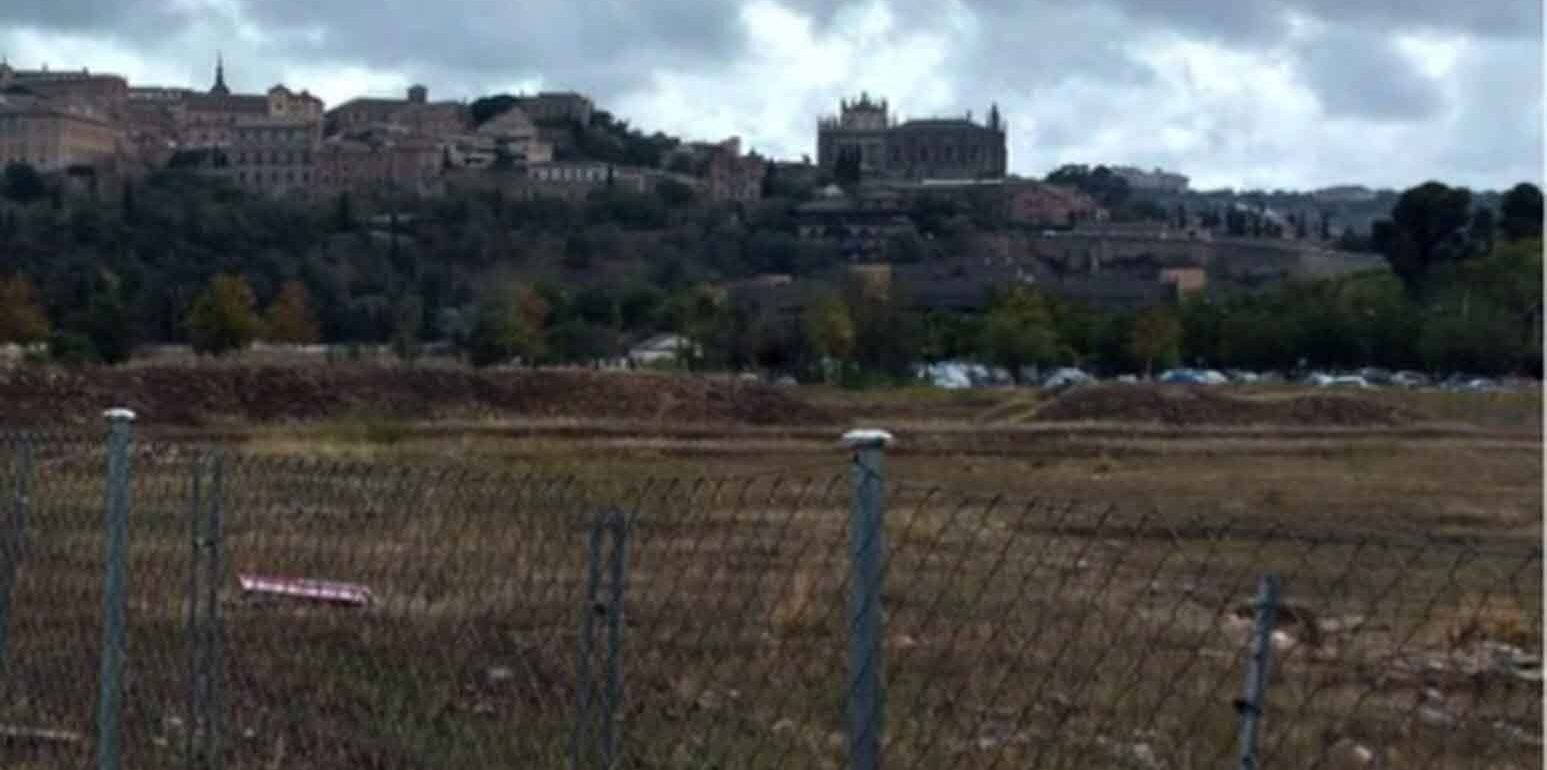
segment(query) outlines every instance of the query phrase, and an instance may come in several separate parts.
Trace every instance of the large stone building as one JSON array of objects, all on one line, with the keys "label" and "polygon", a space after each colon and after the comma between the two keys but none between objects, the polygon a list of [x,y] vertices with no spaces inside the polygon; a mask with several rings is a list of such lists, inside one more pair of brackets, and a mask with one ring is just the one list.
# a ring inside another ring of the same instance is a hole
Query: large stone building
[{"label": "large stone building", "polygon": [[975,123],[970,114],[959,118],[928,118],[898,122],[891,115],[886,101],[872,101],[866,93],[857,100],[841,102],[839,116],[822,118],[818,124],[818,165],[831,172],[841,158],[850,155],[858,157],[862,176],[909,179],[990,179],[1003,177],[1007,171],[1006,126],[996,106],[991,107],[987,123]]},{"label": "large stone building", "polygon": [[553,160],[553,146],[540,140],[539,129],[521,107],[512,107],[477,127],[476,134],[492,144],[494,157],[506,157],[515,162],[532,163],[545,163]]},{"label": "large stone building", "polygon": [[36,96],[54,100],[64,99],[88,106],[110,120],[116,118],[128,96],[128,84],[125,78],[116,74],[92,73],[84,68],[78,71],[16,70],[0,59],[0,90],[19,87]]},{"label": "large stone building", "polygon": [[239,121],[231,129],[231,142],[221,150],[227,162],[222,171],[240,187],[250,192],[265,195],[308,195],[313,187],[318,143],[320,139],[318,123],[301,117],[275,117],[264,116]]},{"label": "large stone building", "polygon": [[363,193],[389,189],[424,191],[442,171],[442,151],[437,143],[427,138],[402,132],[378,132],[354,138],[333,137],[324,142],[318,154],[315,172],[318,192],[327,196],[344,192]]},{"label": "large stone building", "polygon": [[135,105],[130,114],[146,126],[154,126],[162,120],[149,117],[159,110],[170,115],[177,126],[177,144],[180,149],[210,149],[233,148],[238,141],[237,130],[239,125],[248,129],[246,142],[251,143],[254,129],[266,126],[289,131],[292,126],[305,125],[319,140],[323,102],[306,91],[296,93],[281,85],[275,85],[265,94],[236,94],[225,83],[223,62],[217,61],[214,83],[207,93],[201,93],[172,89],[134,89],[129,101]]},{"label": "large stone building", "polygon": [[0,167],[10,163],[28,164],[43,172],[63,171],[75,166],[96,166],[115,159],[118,153],[118,131],[111,121],[90,106],[66,99],[47,99],[26,93],[0,93]]},{"label": "large stone building", "polygon": [[709,155],[706,175],[709,198],[717,202],[734,202],[747,203],[762,199],[762,186],[766,173],[766,162],[756,155],[742,156],[739,137],[733,137],[718,144]]},{"label": "large stone building", "polygon": [[372,127],[385,125],[398,126],[426,136],[437,138],[458,134],[467,130],[470,123],[466,105],[453,101],[429,102],[427,89],[420,84],[408,88],[405,99],[362,97],[345,102],[327,113],[329,133],[350,133]]},{"label": "large stone building", "polygon": [[517,96],[516,105],[521,109],[534,121],[541,123],[564,121],[577,123],[583,126],[589,125],[594,108],[592,101],[584,95],[573,92],[543,92],[533,96]]},{"label": "large stone building", "polygon": [[1179,193],[1188,191],[1190,181],[1188,177],[1179,173],[1168,172],[1158,168],[1148,171],[1133,166],[1114,166],[1111,171],[1126,182],[1131,189],[1171,193]]}]

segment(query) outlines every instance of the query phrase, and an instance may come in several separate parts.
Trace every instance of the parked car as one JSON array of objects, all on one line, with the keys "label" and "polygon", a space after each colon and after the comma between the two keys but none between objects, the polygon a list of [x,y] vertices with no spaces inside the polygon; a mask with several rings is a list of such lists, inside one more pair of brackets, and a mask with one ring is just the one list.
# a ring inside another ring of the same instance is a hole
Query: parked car
[{"label": "parked car", "polygon": [[1094,379],[1087,373],[1077,368],[1067,367],[1054,370],[1042,383],[1043,388],[1049,390],[1061,390],[1072,386],[1090,382]]},{"label": "parked car", "polygon": [[1429,378],[1425,375],[1419,372],[1407,370],[1403,370],[1393,374],[1390,381],[1392,385],[1405,388],[1419,388],[1429,386],[1430,382]]},{"label": "parked car", "polygon": [[1391,385],[1394,375],[1388,370],[1377,367],[1366,367],[1358,370],[1357,375],[1373,385]]},{"label": "parked car", "polygon": [[927,381],[932,387],[951,390],[972,388],[973,383],[968,374],[966,365],[959,362],[946,361],[917,366],[915,370],[919,380]]},{"label": "parked car", "polygon": [[1215,370],[1173,369],[1162,373],[1159,379],[1161,383],[1184,384],[1211,385],[1228,384],[1230,380],[1222,373]]},{"label": "parked car", "polygon": [[1371,389],[1376,387],[1363,377],[1358,375],[1330,375],[1321,374],[1313,376],[1315,384],[1319,387],[1335,387],[1348,388]]}]

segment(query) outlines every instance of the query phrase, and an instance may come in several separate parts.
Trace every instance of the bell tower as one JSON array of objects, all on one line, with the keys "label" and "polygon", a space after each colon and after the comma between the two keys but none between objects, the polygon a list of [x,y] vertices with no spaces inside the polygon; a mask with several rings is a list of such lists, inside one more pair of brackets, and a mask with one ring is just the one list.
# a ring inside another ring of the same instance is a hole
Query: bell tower
[{"label": "bell tower", "polygon": [[223,59],[223,55],[217,52],[217,64],[214,84],[210,90],[211,95],[223,96],[227,96],[230,92],[224,80]]}]

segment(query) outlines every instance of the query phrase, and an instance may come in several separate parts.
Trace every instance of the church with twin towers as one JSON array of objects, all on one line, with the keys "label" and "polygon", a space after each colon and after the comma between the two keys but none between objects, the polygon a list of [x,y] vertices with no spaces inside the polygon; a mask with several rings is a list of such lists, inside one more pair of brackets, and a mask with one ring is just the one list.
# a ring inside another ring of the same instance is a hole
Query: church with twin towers
[{"label": "church with twin towers", "polygon": [[975,122],[970,112],[964,116],[912,119],[900,122],[893,117],[885,100],[873,101],[867,92],[855,100],[841,101],[839,115],[824,117],[818,121],[818,164],[831,171],[843,156],[859,157],[862,177],[907,180],[958,180],[1001,179],[1007,174],[1006,125],[996,105],[991,106],[985,123]]}]

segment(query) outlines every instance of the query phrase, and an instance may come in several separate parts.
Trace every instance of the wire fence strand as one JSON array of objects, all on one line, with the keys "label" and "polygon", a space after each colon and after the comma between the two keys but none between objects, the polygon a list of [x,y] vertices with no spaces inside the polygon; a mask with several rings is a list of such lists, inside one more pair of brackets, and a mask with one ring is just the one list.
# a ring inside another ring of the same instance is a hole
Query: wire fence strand
[{"label": "wire fence strand", "polygon": [[[850,483],[843,457],[793,473],[613,479],[390,463],[261,457],[137,441],[133,446],[124,596],[127,617],[121,729],[123,767],[330,768],[634,767],[848,768],[852,591]],[[1542,550],[1536,543],[1412,532],[1323,531],[1244,516],[1164,516],[1144,504],[998,495],[885,479],[881,577],[882,766],[893,768],[1232,768],[1259,577],[1281,575],[1255,766],[1260,768],[1426,767],[1459,768],[1539,767],[1542,760]],[[102,628],[106,453],[100,436],[0,436],[0,766],[75,769],[92,761]],[[195,764],[196,747],[219,747]]]}]

